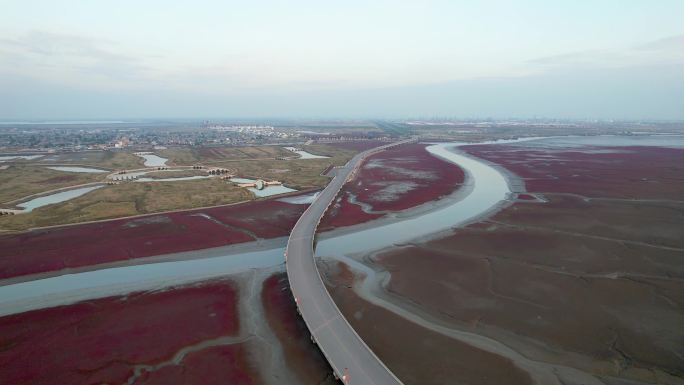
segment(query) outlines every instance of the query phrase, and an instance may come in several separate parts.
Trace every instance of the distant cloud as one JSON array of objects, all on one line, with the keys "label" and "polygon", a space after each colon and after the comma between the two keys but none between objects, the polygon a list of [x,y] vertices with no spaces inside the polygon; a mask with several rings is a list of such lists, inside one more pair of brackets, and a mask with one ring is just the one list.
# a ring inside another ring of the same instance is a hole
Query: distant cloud
[{"label": "distant cloud", "polygon": [[42,31],[32,31],[16,37],[0,39],[0,70],[4,73],[15,73],[43,79],[50,81],[61,80],[65,83],[76,80],[82,84],[107,85],[114,85],[122,80],[130,80],[145,76],[151,72],[151,68],[145,64],[144,58],[118,52],[115,43],[107,40]]},{"label": "distant cloud", "polygon": [[575,66],[579,65],[596,66],[615,60],[617,57],[622,55],[621,53],[601,50],[589,50],[549,56],[534,59],[527,61],[528,64],[546,66]]},{"label": "distant cloud", "polygon": [[147,53],[137,54],[130,46],[122,47],[114,41],[45,31],[31,31],[17,36],[0,38],[0,75],[12,75],[19,78],[33,79],[55,85],[102,91],[127,89],[132,90],[154,90],[158,91],[173,90],[180,92],[199,91],[210,94],[220,94],[281,89],[287,90],[332,88],[344,86],[346,82],[332,75],[325,79],[312,79],[292,77],[297,71],[293,63],[268,61],[269,57],[227,54],[214,61],[201,61],[178,63],[162,56]]},{"label": "distant cloud", "polygon": [[14,47],[25,52],[54,57],[61,56],[94,57],[112,59],[120,59],[126,57],[107,51],[97,46],[108,42],[103,40],[99,40],[77,36],[53,33],[44,31],[32,31],[14,39],[8,38],[0,39],[0,44],[7,46]]},{"label": "distant cloud", "polygon": [[643,44],[637,46],[636,49],[641,50],[657,51],[666,50],[680,50],[680,52],[684,51],[684,34],[659,39]]},{"label": "distant cloud", "polygon": [[[534,54],[512,51],[519,56],[501,55],[500,65],[472,72],[457,67],[458,61],[447,55],[422,57],[417,54],[409,64],[401,60],[376,61],[364,56],[324,55],[315,50],[283,54],[277,49],[237,49],[197,50],[161,47],[144,43],[119,41],[42,31],[33,31],[0,37],[0,119],[162,117],[240,116],[245,117],[283,116],[356,117],[460,116],[529,117],[536,116],[594,118],[661,118],[684,119],[681,104],[684,94],[684,35],[671,36],[621,48],[576,51],[526,60]],[[468,73],[454,78],[451,73]]]},{"label": "distant cloud", "polygon": [[540,68],[621,68],[651,65],[661,65],[684,64],[684,35],[676,35],[621,49],[591,50],[581,51],[538,58],[527,61],[526,64]]}]

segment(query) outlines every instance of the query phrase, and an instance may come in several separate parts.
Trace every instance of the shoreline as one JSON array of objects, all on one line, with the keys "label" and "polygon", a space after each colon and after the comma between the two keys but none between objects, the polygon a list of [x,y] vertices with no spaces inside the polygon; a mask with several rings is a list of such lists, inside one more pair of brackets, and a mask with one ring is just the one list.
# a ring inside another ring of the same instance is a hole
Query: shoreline
[{"label": "shoreline", "polygon": [[[250,253],[276,252],[279,248],[283,248],[288,240],[285,236],[211,248],[173,253],[106,263],[9,278],[0,281],[0,291],[6,291],[35,283],[36,288],[48,281],[60,281],[71,282],[76,281],[77,275],[86,274],[83,278],[87,281],[88,277],[101,275],[114,270],[141,267],[135,270],[164,269],[160,264],[196,262],[211,263],[212,259],[236,257]],[[460,188],[448,196],[407,209],[379,219],[318,234],[316,242],[321,242],[343,235],[370,229],[387,224],[396,223],[438,211],[443,208],[460,202],[474,192],[474,177],[470,172],[462,168],[466,174],[466,178]],[[36,303],[26,306],[31,309],[67,302],[74,303],[80,298],[105,296],[123,292],[129,292],[150,286],[156,288],[173,285],[169,278],[165,280],[158,278],[156,283],[152,281],[147,284],[143,282],[121,286],[125,279],[107,289],[90,286],[94,293],[76,295],[70,298],[64,290],[62,300],[54,299],[40,305]],[[194,281],[244,270],[255,268],[250,261],[243,266],[220,273],[205,274],[191,278],[183,277],[182,282]],[[489,209],[495,211],[512,202],[505,200]],[[431,237],[438,236],[438,233],[428,235]],[[489,211],[480,215],[490,215]],[[13,305],[21,307],[20,302]],[[291,195],[303,194],[299,192]],[[381,249],[393,246],[389,245]]]},{"label": "shoreline", "polygon": [[114,268],[127,267],[159,263],[197,260],[231,256],[240,254],[279,249],[284,249],[287,242],[287,237],[276,237],[278,238],[260,239],[255,241],[239,243],[215,247],[157,255],[110,262],[73,268],[68,268],[64,269],[14,277],[4,279],[0,279],[0,287],[50,278],[83,273]]},{"label": "shoreline", "polygon": [[87,300],[131,293],[139,291],[161,290],[165,288],[239,274],[247,271],[284,266],[284,260],[281,249],[267,249],[238,254],[221,255],[217,257],[152,263],[95,270],[74,274],[68,274],[3,286],[0,286],[0,316],[25,312],[38,309],[70,304]]},{"label": "shoreline", "polygon": [[406,300],[385,290],[385,285],[390,277],[390,272],[377,267],[377,271],[366,263],[347,256],[336,256],[323,259],[323,264],[332,261],[342,262],[353,271],[356,278],[351,288],[356,295],[373,305],[384,309],[403,319],[440,334],[482,350],[510,359],[515,365],[529,374],[537,384],[563,385],[569,379],[582,379],[586,385],[604,385],[604,383],[590,374],[574,368],[560,364],[543,362],[531,359],[526,355],[530,352],[519,352],[514,348],[488,336],[462,330],[455,325],[433,315]]},{"label": "shoreline", "polygon": [[[465,175],[465,179],[460,188],[453,193],[437,200],[429,202],[401,211],[389,214],[383,217],[363,223],[339,228],[316,234],[316,244],[342,237],[352,235],[383,226],[396,225],[404,221],[416,219],[426,215],[434,213],[457,204],[474,194],[475,186],[475,178],[470,171],[456,160],[446,158],[426,148],[433,155],[454,164],[462,169]],[[510,172],[505,172],[499,167],[494,167],[490,162],[486,162],[467,153],[460,149],[463,143],[454,143],[453,146],[444,147],[444,150],[472,161],[477,162],[489,167],[499,175],[507,185],[507,191],[504,197],[482,211],[462,220],[456,220],[445,228],[439,229],[428,234],[413,236],[397,242],[379,247],[374,247],[358,252],[369,253],[376,250],[385,249],[398,245],[438,237],[456,227],[461,227],[481,220],[509,206],[515,202],[514,195],[524,191],[524,181],[516,175]]]}]

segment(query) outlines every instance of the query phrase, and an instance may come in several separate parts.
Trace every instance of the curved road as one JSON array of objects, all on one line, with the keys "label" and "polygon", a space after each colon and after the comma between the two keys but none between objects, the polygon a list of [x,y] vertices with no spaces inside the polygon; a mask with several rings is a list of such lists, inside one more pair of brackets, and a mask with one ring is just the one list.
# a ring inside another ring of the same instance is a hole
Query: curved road
[{"label": "curved road", "polygon": [[344,184],[356,171],[362,160],[366,157],[390,147],[414,141],[407,140],[378,147],[358,154],[345,165],[337,169],[336,176],[326,187],[304,213],[291,231],[286,251],[287,272],[291,289],[300,312],[314,339],[337,375],[346,384],[371,384],[380,385],[401,383],[362,340],[343,316],[331,297],[322,281],[314,259],[313,243],[316,229],[322,217]]}]

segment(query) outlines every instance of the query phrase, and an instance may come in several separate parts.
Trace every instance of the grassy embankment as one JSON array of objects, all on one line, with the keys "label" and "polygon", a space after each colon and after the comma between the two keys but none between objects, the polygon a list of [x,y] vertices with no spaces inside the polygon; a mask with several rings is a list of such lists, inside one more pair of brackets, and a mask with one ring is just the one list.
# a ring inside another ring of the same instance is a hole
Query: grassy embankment
[{"label": "grassy embankment", "polygon": [[251,159],[274,159],[277,157],[289,157],[295,154],[279,146],[265,146],[243,147],[234,146],[236,147],[180,147],[157,151],[158,155],[169,159],[169,164],[176,165],[192,165],[198,163],[206,164],[218,161],[235,161]]},{"label": "grassy embankment", "polygon": [[105,179],[106,173],[75,173],[52,170],[45,167],[33,166],[22,164],[17,164],[0,171],[0,202],[4,203],[16,200],[32,194],[40,193],[45,191],[99,181]]},{"label": "grassy embankment", "polygon": [[0,228],[4,230],[23,230],[28,228],[81,222],[129,216],[165,211],[233,203],[247,200],[252,197],[250,192],[217,179],[145,183],[131,182],[102,188],[68,201],[38,208],[30,213],[0,217]]},{"label": "grassy embankment", "polygon": [[206,170],[198,169],[180,169],[182,170],[162,171],[156,171],[150,172],[144,175],[144,177],[157,179],[174,178],[186,177],[195,176],[204,176],[208,175]]},{"label": "grassy embankment", "polygon": [[144,167],[142,158],[126,152],[99,151],[99,152],[68,153],[48,156],[47,162],[40,159],[33,161],[22,161],[8,164],[8,168],[0,170],[0,203],[8,202],[31,195],[62,188],[105,180],[107,173],[79,173],[59,171],[46,168],[53,164],[66,165],[72,164],[80,166],[99,168],[105,170],[131,169]]},{"label": "grassy embankment", "polygon": [[56,154],[49,155],[44,158],[40,158],[26,164],[41,165],[46,165],[55,164],[66,165],[70,164],[100,168],[112,170],[133,169],[144,167],[144,159],[130,152],[121,150],[123,151],[95,151],[79,152]]},{"label": "grassy embankment", "polygon": [[[235,203],[255,198],[249,191],[237,187],[228,182],[212,178],[213,179],[169,182],[130,182],[102,188],[72,200],[39,208],[30,213],[11,216],[0,217],[0,230],[24,230],[30,228],[114,218],[158,212]],[[229,168],[238,175],[278,180],[293,188],[300,189],[325,186],[330,178],[319,175],[331,164],[340,165],[346,163],[355,152],[323,145],[306,146],[308,152],[331,157],[323,159],[287,160],[244,158],[236,159],[229,156],[244,156],[250,154],[257,156],[263,153],[292,155],[292,153],[279,147],[236,148],[210,148],[213,155],[208,155],[205,149],[175,149],[160,152],[160,156],[176,156],[173,163],[181,163],[181,159],[187,159],[194,154],[205,154],[200,159],[205,166],[217,166]],[[149,175],[153,177],[174,177],[194,175],[201,175],[205,172],[198,169],[174,172],[154,172]],[[86,178],[103,178],[103,174],[88,174],[68,173],[46,170],[52,172]],[[37,192],[55,188],[52,184],[36,183]],[[217,158],[216,153],[224,154],[224,158]],[[91,165],[103,167],[102,162]]]},{"label": "grassy embankment", "polygon": [[343,165],[354,155],[355,151],[324,145],[310,145],[303,148],[308,152],[318,155],[328,156],[331,158],[317,159],[307,159],[275,160],[275,157],[291,157],[296,155],[291,152],[280,147],[273,146],[251,147],[199,148],[182,148],[165,150],[160,152],[160,156],[169,157],[173,162],[186,164],[201,163],[206,166],[226,167],[239,176],[261,178],[267,180],[278,180],[295,189],[302,189],[314,187],[321,187],[327,184],[329,178],[319,175],[330,165]]}]

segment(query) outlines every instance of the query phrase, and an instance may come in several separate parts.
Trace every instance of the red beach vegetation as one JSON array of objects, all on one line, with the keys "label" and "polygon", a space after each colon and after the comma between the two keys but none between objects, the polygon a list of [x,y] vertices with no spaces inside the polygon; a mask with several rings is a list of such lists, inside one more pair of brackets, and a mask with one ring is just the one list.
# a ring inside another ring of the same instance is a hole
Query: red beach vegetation
[{"label": "red beach vegetation", "polygon": [[431,155],[423,144],[408,144],[389,149],[369,157],[365,160],[355,179],[344,187],[338,202],[326,216],[322,222],[322,229],[326,229],[351,225],[365,222],[383,215],[387,212],[404,210],[439,198],[452,193],[460,187],[465,178],[464,172],[456,165]]},{"label": "red beach vegetation", "polygon": [[0,279],[138,258],[221,246],[252,241],[258,238],[271,238],[288,235],[291,228],[305,209],[306,205],[291,204],[271,199],[266,199],[235,205],[153,215],[68,226],[34,230],[21,233],[0,236]]},{"label": "red beach vegetation", "polygon": [[[237,311],[237,290],[231,281],[217,280],[200,284],[153,292],[145,292],[81,302],[74,304],[32,311],[0,318],[0,377],[5,384],[56,384],[69,385],[113,383],[125,383],[139,374],[151,379],[163,378],[172,379],[168,384],[199,383],[200,379],[222,378],[230,383],[250,384],[249,366],[235,364],[246,357],[240,346],[217,346],[204,348],[201,344],[236,335],[240,329]],[[179,366],[174,360],[183,363],[188,360],[190,370],[182,375],[167,376],[176,372]],[[155,373],[154,365],[159,365],[160,373]]]}]

